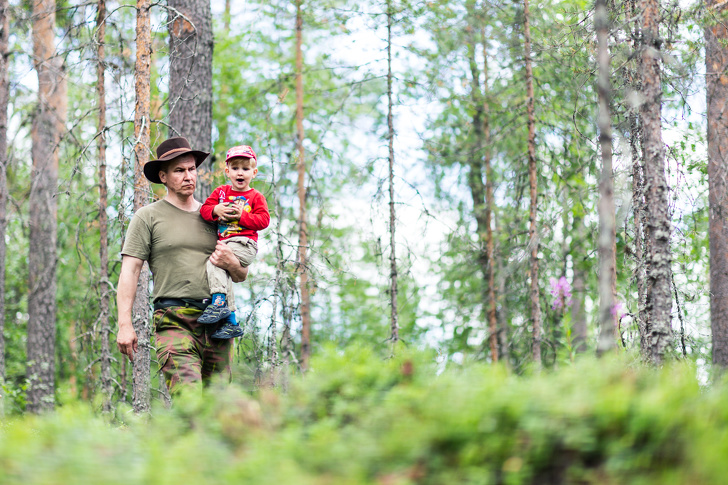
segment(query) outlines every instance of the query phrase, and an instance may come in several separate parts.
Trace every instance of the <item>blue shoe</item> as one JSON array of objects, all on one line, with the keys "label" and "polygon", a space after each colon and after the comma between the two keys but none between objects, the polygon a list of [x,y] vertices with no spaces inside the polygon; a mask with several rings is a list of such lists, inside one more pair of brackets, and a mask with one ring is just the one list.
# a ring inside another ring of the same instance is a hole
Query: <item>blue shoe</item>
[{"label": "blue shoe", "polygon": [[212,304],[207,306],[202,314],[197,320],[199,323],[206,324],[211,324],[216,323],[226,318],[232,313],[226,304],[222,305],[214,305]]},{"label": "blue shoe", "polygon": [[214,339],[227,339],[239,337],[243,335],[244,331],[239,325],[235,325],[229,322],[227,322],[210,336]]}]

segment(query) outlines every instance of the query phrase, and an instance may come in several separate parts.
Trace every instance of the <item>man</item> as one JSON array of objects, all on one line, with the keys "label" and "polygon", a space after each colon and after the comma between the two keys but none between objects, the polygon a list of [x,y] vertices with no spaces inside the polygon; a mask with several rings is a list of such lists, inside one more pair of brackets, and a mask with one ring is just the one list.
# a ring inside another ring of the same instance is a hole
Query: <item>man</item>
[{"label": "man", "polygon": [[164,184],[168,193],[164,198],[138,210],[130,223],[122,253],[122,263],[117,292],[119,330],[117,336],[117,346],[131,361],[139,348],[131,316],[138,281],[144,261],[148,262],[152,273],[153,289],[155,337],[158,361],[170,391],[174,392],[184,385],[197,385],[219,373],[229,379],[231,375],[232,340],[218,340],[210,338],[217,326],[198,323],[197,319],[209,302],[210,295],[205,264],[208,259],[215,265],[227,271],[234,282],[245,281],[248,269],[243,267],[227,245],[217,241],[216,226],[202,220],[199,212],[202,204],[194,198],[197,175],[196,169],[210,153],[192,150],[184,137],[167,139],[157,149],[157,159],[147,162],[144,167],[144,174],[151,182]]}]

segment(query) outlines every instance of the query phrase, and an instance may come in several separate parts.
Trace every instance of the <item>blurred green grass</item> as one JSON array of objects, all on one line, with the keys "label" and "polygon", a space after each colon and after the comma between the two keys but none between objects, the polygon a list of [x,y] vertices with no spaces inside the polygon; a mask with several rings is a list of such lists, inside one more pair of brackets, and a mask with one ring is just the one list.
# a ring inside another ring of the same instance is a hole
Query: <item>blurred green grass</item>
[{"label": "blurred green grass", "polygon": [[86,403],[70,403],[45,416],[6,416],[0,423],[0,484],[217,484],[221,483],[288,484],[723,484],[728,470],[728,388],[722,383],[701,389],[692,363],[673,363],[660,369],[646,368],[623,356],[600,360],[585,358],[559,370],[518,377],[499,365],[473,363],[441,369],[433,353],[405,350],[389,360],[362,346],[341,351],[330,347],[317,355],[307,376],[290,378],[286,392],[264,387],[248,393],[237,386],[213,386],[203,395],[178,397],[172,409],[155,408],[150,416],[135,416],[127,406],[119,405],[114,416],[103,417]]}]

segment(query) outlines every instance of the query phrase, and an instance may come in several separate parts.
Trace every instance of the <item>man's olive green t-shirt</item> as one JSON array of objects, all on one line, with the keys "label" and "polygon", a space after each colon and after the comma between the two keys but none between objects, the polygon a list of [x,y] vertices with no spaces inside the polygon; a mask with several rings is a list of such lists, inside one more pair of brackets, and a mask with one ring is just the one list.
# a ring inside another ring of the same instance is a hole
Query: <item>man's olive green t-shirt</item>
[{"label": "man's olive green t-shirt", "polygon": [[210,297],[205,263],[214,250],[217,242],[217,232],[216,225],[203,220],[198,210],[191,212],[182,210],[163,199],[139,209],[132,218],[127,232],[122,254],[147,261],[152,272],[153,286],[153,298],[178,298],[201,299]]}]

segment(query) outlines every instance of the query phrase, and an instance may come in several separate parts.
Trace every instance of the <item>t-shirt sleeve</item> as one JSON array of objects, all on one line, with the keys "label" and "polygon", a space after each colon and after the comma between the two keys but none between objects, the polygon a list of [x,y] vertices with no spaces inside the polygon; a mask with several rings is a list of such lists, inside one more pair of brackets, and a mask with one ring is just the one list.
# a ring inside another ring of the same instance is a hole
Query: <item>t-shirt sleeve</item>
[{"label": "t-shirt sleeve", "polygon": [[150,255],[151,241],[151,232],[150,227],[141,214],[137,213],[132,218],[127,231],[124,245],[120,254],[130,256],[147,261]]}]

